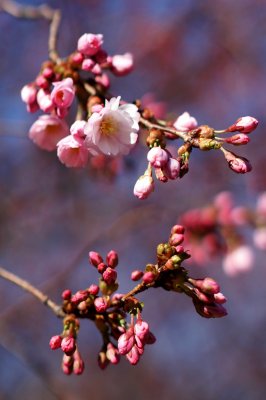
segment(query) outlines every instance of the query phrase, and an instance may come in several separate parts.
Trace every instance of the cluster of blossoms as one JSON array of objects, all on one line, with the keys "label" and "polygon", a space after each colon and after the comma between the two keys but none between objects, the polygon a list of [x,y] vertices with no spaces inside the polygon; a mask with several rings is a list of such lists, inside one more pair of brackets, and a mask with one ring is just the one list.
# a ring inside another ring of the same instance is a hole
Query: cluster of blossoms
[{"label": "cluster of blossoms", "polygon": [[184,227],[176,224],[172,229],[168,242],[159,244],[157,248],[157,264],[147,264],[144,271],[136,270],[132,272],[131,277],[133,281],[142,281],[126,294],[116,293],[119,287],[116,268],[118,264],[118,254],[112,250],[108,253],[105,262],[100,254],[96,252],[89,252],[89,262],[100,274],[99,283],[90,285],[87,289],[80,290],[73,294],[69,289],[64,290],[62,294],[63,303],[62,310],[64,314],[63,331],[60,335],[53,336],[50,341],[50,349],[59,349],[63,351],[62,369],[65,374],[81,374],[84,369],[84,363],[78,350],[77,341],[77,336],[79,329],[79,319],[91,319],[102,336],[103,343],[98,355],[98,365],[103,369],[109,364],[117,364],[123,354],[132,365],[137,364],[144,351],[146,345],[151,345],[157,340],[150,330],[149,325],[142,317],[143,303],[137,299],[135,295],[151,288],[162,288],[166,290],[185,294],[191,298],[197,313],[206,318],[218,318],[227,315],[226,310],[222,304],[226,302],[226,298],[220,291],[218,283],[213,278],[196,279],[189,277],[188,271],[181,265],[183,261],[190,257],[181,244],[184,240]]},{"label": "cluster of blossoms", "polygon": [[[146,171],[137,181],[134,188],[134,194],[141,199],[146,199],[154,189],[153,169],[157,179],[162,182],[182,178],[189,170],[189,158],[194,147],[203,150],[220,149],[232,170],[238,173],[246,173],[252,169],[248,160],[233,153],[222,146],[227,143],[238,146],[249,143],[249,135],[256,127],[259,121],[249,116],[240,118],[232,125],[225,129],[218,131],[206,125],[198,126],[196,119],[186,112],[173,121],[157,119],[151,109],[145,107],[145,101],[136,100],[135,104],[129,104],[122,101],[120,96],[114,98],[108,91],[111,83],[107,71],[117,76],[127,75],[133,68],[133,56],[129,54],[110,56],[103,48],[103,35],[87,33],[79,38],[76,51],[65,59],[44,62],[35,81],[23,87],[21,94],[29,112],[40,110],[47,114],[40,116],[30,129],[29,136],[39,147],[49,151],[56,150],[59,160],[68,167],[80,168],[92,163],[97,166],[107,166],[102,161],[103,157],[114,157],[127,155],[137,142],[140,128],[146,131],[146,140],[149,150],[147,155],[148,165]],[[77,106],[76,121],[69,127],[65,119],[75,99]],[[176,150],[172,150],[174,140],[180,138],[184,141]],[[228,138],[220,138],[220,134],[239,132]],[[167,142],[171,142],[171,149],[167,148]]]},{"label": "cluster of blossoms", "polygon": [[[230,144],[237,146],[247,144],[250,140],[248,134],[252,132],[258,126],[258,121],[252,117],[244,117],[240,118],[231,126],[221,131],[217,131],[206,125],[198,126],[196,119],[186,112],[177,118],[175,122],[166,124],[166,128],[155,129],[151,129],[147,138],[147,144],[150,150],[147,155],[148,165],[146,171],[137,181],[134,188],[134,195],[141,199],[146,199],[154,190],[154,180],[152,174],[153,169],[157,180],[165,183],[169,180],[181,178],[188,172],[189,166],[189,158],[193,147],[198,148],[204,151],[214,149],[220,149],[223,153],[226,160],[230,168],[237,173],[245,173],[251,171],[252,168],[250,162],[245,158],[239,156],[223,147],[224,142]],[[177,156],[173,157],[166,145],[166,139],[174,140],[180,137],[186,142],[177,149]],[[240,132],[227,138],[223,138],[217,135],[233,132]]]},{"label": "cluster of blossoms", "polygon": [[186,244],[190,247],[192,256],[192,261],[199,265],[203,265],[210,261],[216,256],[224,256],[223,263],[224,272],[230,276],[234,276],[240,273],[250,270],[254,264],[254,252],[247,238],[243,235],[243,231],[250,235],[247,229],[251,230],[251,235],[255,247],[261,250],[266,250],[266,193],[262,193],[258,198],[255,208],[234,205],[233,195],[229,192],[221,192],[210,205],[185,212],[180,219],[181,223],[185,226],[187,231],[186,238]]}]

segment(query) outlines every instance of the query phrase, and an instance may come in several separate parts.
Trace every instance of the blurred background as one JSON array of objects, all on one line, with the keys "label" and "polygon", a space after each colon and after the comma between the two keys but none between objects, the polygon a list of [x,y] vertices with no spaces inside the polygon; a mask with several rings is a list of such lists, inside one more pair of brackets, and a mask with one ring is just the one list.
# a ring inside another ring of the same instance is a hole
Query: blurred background
[{"label": "blurred background", "polygon": [[[47,55],[48,23],[43,20],[17,20],[1,11],[0,72],[0,157],[0,264],[37,286],[59,303],[62,289],[81,290],[99,278],[87,261],[88,250],[96,250],[104,255],[111,249],[116,249],[120,256],[120,289],[123,293],[132,286],[129,277],[132,270],[154,261],[157,243],[167,240],[170,227],[177,222],[180,214],[190,208],[206,205],[221,190],[231,190],[242,205],[253,205],[258,194],[266,189],[265,162],[266,24],[266,2],[259,0],[145,0],[59,0],[46,3],[63,11],[58,47],[60,55],[67,55],[75,49],[78,38],[85,32],[104,33],[104,48],[111,54],[122,54],[130,50],[135,56],[135,71],[125,78],[112,78],[112,93],[131,101],[151,92],[158,101],[164,102],[169,117],[174,118],[188,110],[200,123],[222,129],[230,125],[240,116],[251,115],[260,121],[259,127],[251,136],[251,143],[236,152],[252,161],[253,171],[243,177],[230,171],[220,152],[193,152],[190,171],[180,182],[171,182],[165,185],[156,182],[156,190],[147,201],[141,202],[132,195],[134,183],[145,167],[145,148],[133,151],[117,176],[111,179],[83,170],[66,169],[53,154],[40,150],[27,138],[27,131],[37,116],[28,114],[20,99],[20,87],[34,79]],[[102,341],[93,325],[82,320],[79,341],[86,368],[82,376],[64,376],[60,369],[61,353],[50,351],[48,343],[51,336],[61,332],[61,321],[29,295],[6,281],[0,280],[0,399],[52,399],[135,399],[256,400],[265,399],[266,385],[266,349],[265,340],[266,322],[265,255],[258,251],[253,271],[235,278],[229,278],[222,272],[220,260],[205,267],[191,267],[192,276],[212,276],[221,283],[222,291],[228,298],[228,316],[220,320],[205,320],[196,314],[190,300],[174,293],[151,291],[140,296],[145,303],[143,316],[157,337],[156,344],[148,348],[138,365],[133,368],[124,358],[118,366],[109,366],[104,372],[97,368],[97,356]],[[29,1],[20,4],[40,5],[42,1]]]}]

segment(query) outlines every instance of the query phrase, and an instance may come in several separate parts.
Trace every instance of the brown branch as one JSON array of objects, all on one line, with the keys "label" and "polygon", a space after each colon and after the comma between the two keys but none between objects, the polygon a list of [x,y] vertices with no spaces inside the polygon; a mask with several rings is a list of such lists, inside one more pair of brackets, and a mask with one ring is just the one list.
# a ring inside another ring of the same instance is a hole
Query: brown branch
[{"label": "brown branch", "polygon": [[62,318],[64,318],[66,315],[62,309],[62,307],[53,301],[46,295],[27,281],[22,279],[16,275],[12,273],[1,267],[0,268],[0,277],[9,281],[13,283],[30,293],[45,305],[51,309],[57,317]]},{"label": "brown branch", "polygon": [[41,5],[37,7],[21,5],[16,2],[12,0],[0,0],[0,9],[13,16],[17,18],[36,19],[43,18],[50,21],[50,29],[48,42],[48,46],[49,56],[51,60],[57,63],[61,60],[60,59],[56,49],[57,38],[58,36],[58,31],[61,18],[61,13],[59,9],[53,9],[45,4]]}]

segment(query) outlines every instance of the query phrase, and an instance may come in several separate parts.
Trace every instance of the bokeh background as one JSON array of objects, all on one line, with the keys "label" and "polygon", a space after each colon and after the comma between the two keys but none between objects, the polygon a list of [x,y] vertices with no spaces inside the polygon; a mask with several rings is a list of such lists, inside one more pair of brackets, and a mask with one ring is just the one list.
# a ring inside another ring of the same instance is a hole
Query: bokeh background
[{"label": "bokeh background", "polygon": [[[252,115],[261,121],[248,146],[240,149],[239,153],[251,159],[254,169],[248,176],[238,176],[229,170],[221,154],[193,152],[190,173],[181,181],[163,185],[157,182],[155,193],[146,202],[141,202],[132,195],[133,184],[145,167],[145,149],[136,150],[127,158],[126,165],[116,178],[99,177],[87,171],[69,170],[60,164],[55,155],[39,150],[27,137],[27,131],[37,116],[27,114],[19,95],[21,87],[35,78],[41,64],[47,57],[48,23],[43,20],[17,20],[1,11],[0,72],[1,76],[0,95],[0,263],[6,268],[29,280],[59,303],[63,288],[77,290],[97,281],[97,275],[87,262],[88,250],[96,250],[106,254],[112,247],[119,252],[121,292],[131,288],[129,277],[132,270],[154,261],[156,244],[167,239],[170,227],[177,221],[180,214],[192,207],[205,205],[221,190],[231,190],[241,204],[253,205],[258,194],[266,189],[265,167],[266,19],[266,2],[261,0],[145,0],[62,0],[46,2],[52,7],[61,9],[63,15],[58,46],[61,55],[67,55],[75,49],[77,40],[84,32],[103,33],[105,38],[104,48],[112,54],[133,52],[136,62],[135,72],[126,77],[112,80],[112,92],[130,101],[152,92],[157,100],[164,102],[169,116],[173,118],[187,110],[199,121],[221,129],[231,124],[240,116]],[[140,297],[145,301],[144,317],[157,337],[156,344],[148,348],[138,365],[132,368],[125,359],[117,366],[109,366],[104,372],[98,369],[97,356],[101,343],[98,333],[89,322],[83,320],[80,332],[80,348],[87,367],[83,376],[65,377],[60,369],[61,353],[49,351],[48,343],[51,336],[60,332],[62,323],[47,309],[20,289],[5,281],[0,280],[0,398],[12,400],[136,399],[225,400],[263,400],[266,392],[266,288],[265,254],[257,252],[253,271],[233,279],[225,276],[221,268],[221,259],[203,268],[192,267],[193,276],[211,275],[220,281],[223,293],[228,297],[228,316],[220,320],[204,320],[195,313],[190,300],[176,294],[157,291],[145,293]],[[37,5],[43,1],[29,1],[19,3]]]}]

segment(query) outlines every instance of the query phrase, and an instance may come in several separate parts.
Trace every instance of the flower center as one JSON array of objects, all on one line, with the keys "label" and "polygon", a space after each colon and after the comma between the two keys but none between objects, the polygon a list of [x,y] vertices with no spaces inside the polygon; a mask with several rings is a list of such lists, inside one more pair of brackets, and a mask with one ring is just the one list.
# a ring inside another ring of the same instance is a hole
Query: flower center
[{"label": "flower center", "polygon": [[118,131],[117,130],[118,126],[116,121],[110,116],[107,116],[103,118],[100,125],[100,130],[102,134],[109,136],[113,134]]}]

